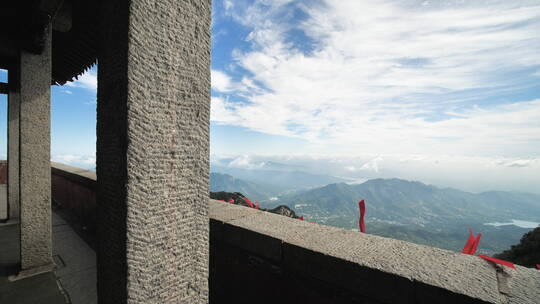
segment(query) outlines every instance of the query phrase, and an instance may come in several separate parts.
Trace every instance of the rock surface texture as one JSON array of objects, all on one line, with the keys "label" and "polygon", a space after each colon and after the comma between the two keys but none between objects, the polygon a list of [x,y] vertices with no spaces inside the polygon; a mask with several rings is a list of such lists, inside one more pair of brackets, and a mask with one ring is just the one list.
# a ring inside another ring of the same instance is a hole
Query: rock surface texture
[{"label": "rock surface texture", "polygon": [[97,251],[99,303],[206,303],[208,299],[208,215],[210,72],[210,38],[211,0],[183,1],[159,1],[133,0],[129,1],[102,1],[100,26],[97,117],[97,187],[98,217],[97,230],[99,242]]},{"label": "rock surface texture", "polygon": [[34,268],[52,265],[51,189],[50,158],[50,94],[51,72],[51,32],[50,27],[43,51],[39,56],[22,51],[20,61],[20,83],[19,141],[20,207],[21,247],[21,270],[23,271]]},{"label": "rock surface texture", "polygon": [[[218,253],[211,252],[211,265],[215,280],[223,284],[224,280],[218,276],[226,269],[234,273],[237,267],[245,270],[237,272],[240,277],[250,271],[259,271],[257,278],[260,283],[266,279],[276,285],[283,281],[283,286],[272,286],[273,289],[287,288],[287,284],[299,284],[308,290],[303,297],[315,294],[312,298],[303,298],[311,303],[327,303],[323,299],[346,303],[520,303],[538,303],[540,296],[540,271],[517,266],[515,270],[508,267],[501,268],[478,257],[387,238],[305,222],[250,208],[214,201],[210,201],[210,216],[212,249],[219,247],[223,250]],[[230,291],[215,285],[211,275],[211,289],[214,298],[227,297]],[[226,260],[229,251],[239,255],[245,251],[243,260]],[[234,262],[235,268],[227,268]],[[227,288],[234,289],[233,284]]]}]

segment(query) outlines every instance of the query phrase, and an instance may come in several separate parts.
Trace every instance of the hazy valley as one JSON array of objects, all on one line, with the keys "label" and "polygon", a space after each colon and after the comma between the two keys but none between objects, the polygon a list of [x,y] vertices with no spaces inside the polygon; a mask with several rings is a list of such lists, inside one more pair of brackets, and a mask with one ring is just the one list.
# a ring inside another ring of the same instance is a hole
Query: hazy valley
[{"label": "hazy valley", "polygon": [[[488,254],[498,253],[519,242],[520,237],[540,221],[540,195],[524,193],[497,191],[473,193],[450,188],[440,188],[422,183],[398,179],[371,179],[359,184],[346,184],[342,179],[326,175],[319,175],[298,171],[228,169],[229,174],[219,173],[211,173],[211,191],[240,192],[254,200],[260,200],[263,207],[274,207],[282,204],[291,207],[297,214],[305,216],[306,220],[347,229],[358,229],[358,201],[363,198],[367,204],[366,224],[368,233],[394,238],[456,251],[460,251],[466,240],[469,226],[476,233],[483,233],[478,252]],[[526,221],[516,225],[487,225],[491,223],[508,223],[513,220]],[[241,178],[231,175],[237,173]]]}]

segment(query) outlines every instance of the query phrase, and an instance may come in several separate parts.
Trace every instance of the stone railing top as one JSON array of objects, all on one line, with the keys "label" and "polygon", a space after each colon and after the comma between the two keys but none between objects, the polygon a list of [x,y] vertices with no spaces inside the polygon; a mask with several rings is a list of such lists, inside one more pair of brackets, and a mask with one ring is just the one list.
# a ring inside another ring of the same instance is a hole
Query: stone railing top
[{"label": "stone railing top", "polygon": [[95,187],[97,179],[96,172],[89,170],[79,168],[60,163],[55,162],[51,162],[51,170],[53,174],[57,174],[66,178],[74,182],[80,183],[89,187]]},{"label": "stone railing top", "polygon": [[[265,258],[291,267],[298,271],[323,281],[334,283],[382,302],[395,303],[421,302],[428,303],[540,303],[540,271],[516,265],[516,269],[496,266],[478,257],[378,236],[311,223],[246,207],[210,200],[209,205],[209,213],[212,237],[229,243]],[[90,187],[96,187],[96,172],[52,162],[51,167],[53,173]]]},{"label": "stone railing top", "polygon": [[[426,299],[442,302],[449,300],[442,290],[454,295],[458,302],[516,303],[540,303],[540,271],[519,266],[514,269],[506,267],[500,268],[478,257],[378,236],[311,223],[246,207],[210,200],[209,215],[217,238],[232,243],[261,256],[287,264],[287,259],[303,264],[303,270],[319,279],[329,281],[334,280],[344,284],[352,283],[350,287],[369,296],[370,292],[379,289],[374,285],[385,284],[386,294],[376,294],[382,302],[421,302]],[[240,230],[256,232],[252,237],[247,233],[241,235]],[[341,267],[338,261],[344,262],[349,266]],[[410,301],[405,301],[403,297],[414,299]],[[318,258],[310,258],[315,254]]]}]

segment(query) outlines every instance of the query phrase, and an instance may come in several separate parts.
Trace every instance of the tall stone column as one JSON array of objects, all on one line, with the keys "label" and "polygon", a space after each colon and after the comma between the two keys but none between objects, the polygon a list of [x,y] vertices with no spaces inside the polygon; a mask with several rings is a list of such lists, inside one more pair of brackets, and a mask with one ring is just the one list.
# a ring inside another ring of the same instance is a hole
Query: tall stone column
[{"label": "tall stone column", "polygon": [[48,271],[52,269],[51,208],[50,134],[50,96],[51,74],[51,29],[50,25],[42,55],[37,55],[22,51],[20,55],[20,82],[19,145],[19,163],[20,211],[21,271],[29,273]]},{"label": "tall stone column", "polygon": [[20,102],[20,87],[19,66],[10,69],[8,76],[9,89],[8,100],[8,142],[7,146],[8,172],[7,200],[8,204],[8,219],[13,220],[19,218],[19,146],[19,124]]},{"label": "tall stone column", "polygon": [[98,303],[206,303],[208,298],[208,217],[210,71],[210,44],[211,0],[178,1],[174,0],[155,1],[134,0],[130,1],[102,1],[98,67],[97,142],[98,225]]}]

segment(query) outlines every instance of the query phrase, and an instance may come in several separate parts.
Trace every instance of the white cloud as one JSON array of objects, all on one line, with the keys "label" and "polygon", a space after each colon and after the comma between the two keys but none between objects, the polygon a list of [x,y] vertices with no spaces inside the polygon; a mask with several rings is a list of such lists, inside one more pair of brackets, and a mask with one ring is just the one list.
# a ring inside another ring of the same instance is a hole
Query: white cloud
[{"label": "white cloud", "polygon": [[379,162],[381,162],[385,160],[380,156],[377,157],[364,164],[360,169],[360,170],[371,171],[378,173],[379,171]]},{"label": "white cloud", "polygon": [[225,124],[235,122],[237,119],[236,115],[227,107],[230,107],[229,103],[224,99],[219,97],[211,97],[211,117],[212,121]]},{"label": "white cloud", "polygon": [[223,72],[216,70],[211,70],[211,77],[212,89],[213,89],[220,92],[229,92],[233,90],[231,78],[226,74]]},{"label": "white cloud", "polygon": [[72,94],[72,91],[68,90],[62,90],[63,93],[70,95]]},{"label": "white cloud", "polygon": [[[535,1],[523,1],[518,4],[506,1],[495,1],[490,4],[448,2],[452,6],[443,6],[433,2],[405,6],[393,1],[326,0],[323,5],[298,3],[297,8],[302,10],[308,17],[298,24],[282,18],[290,8],[291,1],[273,2],[259,1],[243,11],[235,11],[234,19],[253,29],[246,38],[253,47],[248,50],[234,50],[235,64],[247,71],[251,81],[265,87],[236,86],[225,72],[213,73],[213,86],[218,92],[240,94],[250,102],[238,102],[232,94],[229,100],[221,98],[220,110],[213,111],[212,120],[242,126],[265,133],[304,138],[337,153],[350,153],[360,150],[375,153],[453,153],[473,155],[531,155],[540,151],[540,99],[501,104],[494,101],[503,93],[520,92],[534,84],[527,69],[540,65],[540,5]],[[290,29],[301,30],[309,37],[313,50],[303,50],[287,39]]]},{"label": "white cloud", "polygon": [[535,163],[539,163],[540,159],[525,159],[509,160],[505,159],[507,160],[499,160],[495,161],[495,164],[498,165],[509,167],[519,168],[523,168],[527,167],[534,166]]},{"label": "white cloud", "polygon": [[73,87],[78,87],[94,91],[98,90],[97,89],[97,76],[95,72],[91,70],[89,70],[86,72],[77,78],[79,79],[72,82],[69,82],[65,84],[66,86]]},{"label": "white cloud", "polygon": [[258,162],[253,159],[248,155],[241,155],[236,157],[231,161],[228,164],[229,167],[248,169],[258,169],[263,167],[264,166],[264,162]]},{"label": "white cloud", "polygon": [[94,169],[96,164],[96,160],[95,156],[84,155],[64,154],[58,154],[52,156],[52,161],[86,169]]},{"label": "white cloud", "polygon": [[357,168],[354,166],[345,166],[344,169],[351,172],[357,171]]},{"label": "white cloud", "polygon": [[[378,155],[359,153],[353,155],[276,155],[272,156],[264,155],[244,155],[240,156],[228,155],[211,155],[212,164],[227,166],[233,161],[238,164],[243,164],[243,168],[255,169],[268,162],[275,162],[291,167],[301,167],[303,171],[319,174],[325,174],[342,177],[356,183],[373,178],[399,178],[418,181],[443,187],[451,187],[467,191],[478,192],[493,190],[540,193],[540,157],[521,158],[464,156],[448,154],[431,155],[427,154],[384,154]],[[373,170],[374,166],[378,170]]]},{"label": "white cloud", "polygon": [[238,94],[239,93],[248,92],[264,92],[254,83],[253,79],[247,77],[243,77],[240,81],[236,82],[228,75],[224,72],[217,70],[211,69],[211,79],[212,89],[218,92],[223,93],[230,93],[234,92]]},{"label": "white cloud", "polygon": [[225,9],[226,10],[230,10],[234,5],[235,4],[231,1],[229,0],[225,0],[223,1],[223,5]]}]

